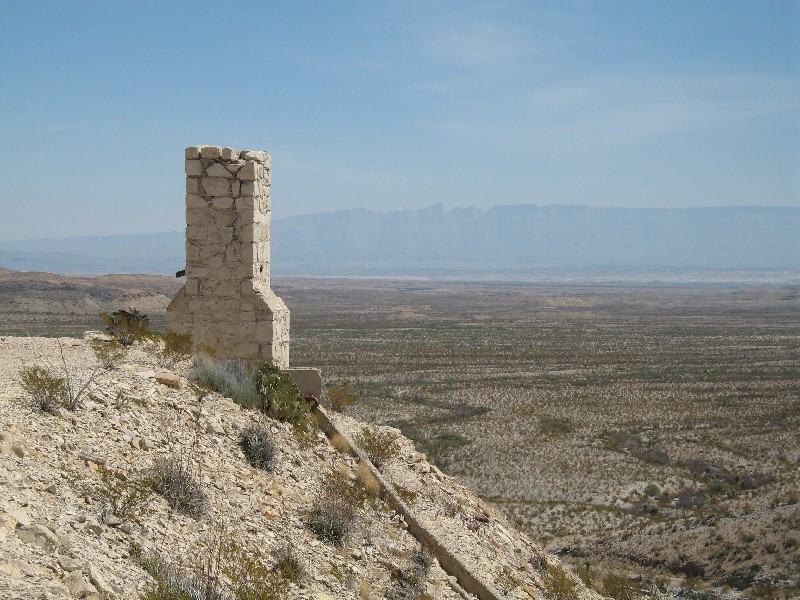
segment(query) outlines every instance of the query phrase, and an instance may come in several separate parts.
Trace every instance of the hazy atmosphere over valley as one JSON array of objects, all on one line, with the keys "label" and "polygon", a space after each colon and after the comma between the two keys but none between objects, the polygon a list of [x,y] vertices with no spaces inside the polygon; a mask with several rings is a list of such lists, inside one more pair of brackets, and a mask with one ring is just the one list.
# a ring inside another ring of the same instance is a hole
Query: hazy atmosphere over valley
[{"label": "hazy atmosphere over valley", "polygon": [[393,600],[800,599],[800,4],[794,0],[528,1],[523,0],[278,2],[44,0],[6,4],[0,19],[0,542],[0,598],[113,600]]}]

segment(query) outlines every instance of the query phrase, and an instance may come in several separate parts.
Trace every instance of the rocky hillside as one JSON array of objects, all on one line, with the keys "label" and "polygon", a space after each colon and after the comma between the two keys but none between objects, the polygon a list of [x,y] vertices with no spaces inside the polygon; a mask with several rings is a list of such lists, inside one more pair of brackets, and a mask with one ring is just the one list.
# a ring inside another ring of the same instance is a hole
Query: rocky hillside
[{"label": "rocky hillside", "polygon": [[[216,393],[203,396],[187,381],[188,365],[160,372],[151,353],[138,344],[116,368],[101,370],[72,410],[62,406],[43,413],[18,382],[18,373],[24,366],[63,364],[74,380],[84,380],[96,364],[88,339],[0,337],[0,598],[165,598],[164,587],[223,590],[203,598],[254,598],[243,593],[252,582],[269,581],[274,598],[474,598],[461,584],[465,575],[449,576],[435,556],[437,551],[448,551],[484,588],[483,598],[590,598],[593,594],[486,504],[429,463],[396,430],[381,429],[398,441],[377,472],[344,450],[365,425],[337,413],[330,416],[339,433],[330,440],[320,430],[299,436],[290,426],[245,409]],[[241,442],[243,430],[260,425],[278,450],[266,469],[252,467],[246,459]],[[354,516],[341,543],[331,534],[337,523],[320,528],[319,519],[345,504]],[[402,497],[407,516],[391,508],[375,477],[386,480],[395,496]],[[438,548],[422,547],[407,524],[413,520],[430,532]],[[197,484],[164,488],[165,480],[178,474]],[[188,504],[175,501],[175,489],[190,497]]]},{"label": "rocky hillside", "polygon": [[141,311],[162,311],[181,284],[177,279],[160,276],[134,275],[107,275],[96,277],[71,277],[39,272],[20,272],[0,270],[0,312],[5,313],[19,312],[49,314],[96,315],[98,311],[134,307]]}]

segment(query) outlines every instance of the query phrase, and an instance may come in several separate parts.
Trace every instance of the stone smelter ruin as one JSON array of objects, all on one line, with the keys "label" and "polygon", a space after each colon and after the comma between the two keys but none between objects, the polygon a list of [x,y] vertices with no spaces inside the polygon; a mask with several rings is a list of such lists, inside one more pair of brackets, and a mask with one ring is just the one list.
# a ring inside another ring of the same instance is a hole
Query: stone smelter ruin
[{"label": "stone smelter ruin", "polygon": [[289,367],[289,311],[283,301],[270,289],[270,199],[269,194],[271,157],[264,151],[238,151],[228,147],[194,146],[185,149],[186,197],[186,281],[167,308],[166,319],[167,328],[178,333],[191,333],[195,347],[212,347],[217,358],[237,358],[252,362],[271,362],[283,370]]}]

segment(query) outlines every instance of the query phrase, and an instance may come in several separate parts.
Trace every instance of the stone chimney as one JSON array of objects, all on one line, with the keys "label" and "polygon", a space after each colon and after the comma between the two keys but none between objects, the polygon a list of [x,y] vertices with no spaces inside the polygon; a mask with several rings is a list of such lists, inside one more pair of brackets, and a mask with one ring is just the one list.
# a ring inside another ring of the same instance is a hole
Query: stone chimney
[{"label": "stone chimney", "polygon": [[252,363],[271,362],[284,370],[289,367],[289,311],[284,303],[270,288],[270,200],[269,193],[271,157],[264,151],[238,151],[228,147],[194,146],[185,149],[186,195],[186,282],[167,308],[166,323],[168,329],[180,333],[191,333],[195,348],[209,347],[217,358],[240,358]]}]

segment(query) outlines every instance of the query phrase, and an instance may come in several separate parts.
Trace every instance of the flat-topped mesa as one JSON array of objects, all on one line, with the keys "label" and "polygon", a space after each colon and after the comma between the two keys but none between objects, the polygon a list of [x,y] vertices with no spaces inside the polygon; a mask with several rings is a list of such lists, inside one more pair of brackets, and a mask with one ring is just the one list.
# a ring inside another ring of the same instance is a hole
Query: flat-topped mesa
[{"label": "flat-topped mesa", "polygon": [[215,146],[193,146],[185,149],[186,195],[186,282],[167,308],[166,323],[168,329],[180,333],[191,333],[196,348],[210,347],[218,358],[239,358],[251,362],[271,362],[285,370],[289,364],[289,311],[284,303],[270,288],[270,199],[269,194],[271,157],[264,151],[238,151],[232,148]]}]

